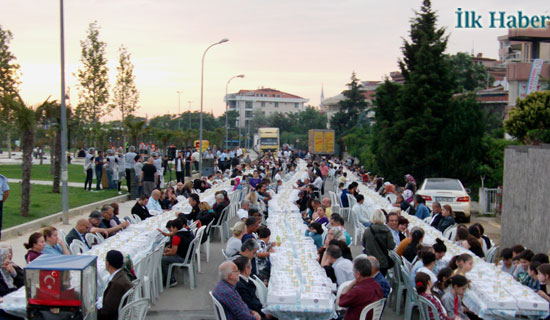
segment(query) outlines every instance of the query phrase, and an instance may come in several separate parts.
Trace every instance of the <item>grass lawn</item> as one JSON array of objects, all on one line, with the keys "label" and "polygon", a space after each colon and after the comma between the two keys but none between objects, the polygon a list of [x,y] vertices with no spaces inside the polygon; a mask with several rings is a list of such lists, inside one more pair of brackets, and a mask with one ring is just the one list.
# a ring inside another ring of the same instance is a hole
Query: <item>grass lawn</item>
[{"label": "grass lawn", "polygon": [[[53,181],[53,175],[50,175],[50,165],[48,164],[39,165],[35,163],[32,167],[31,176],[31,180],[38,180]],[[84,184],[85,176],[83,169],[83,165],[79,164],[69,164],[68,167],[68,182],[80,182]],[[21,165],[0,165],[0,173],[8,178],[18,179],[22,179],[22,172]],[[94,181],[95,184],[95,178]]]},{"label": "grass lawn", "polygon": [[[4,203],[3,212],[3,229],[7,228],[49,215],[62,211],[61,197],[61,193],[57,194],[51,192],[52,187],[48,185],[39,185],[33,184],[31,187],[31,198],[30,213],[29,217],[22,217],[20,213],[21,195],[21,186],[17,183],[9,183],[10,187],[10,192],[8,200]],[[73,208],[105,199],[113,197],[118,195],[116,190],[102,190],[98,192],[93,192],[85,191],[81,188],[69,187],[69,208]]]}]

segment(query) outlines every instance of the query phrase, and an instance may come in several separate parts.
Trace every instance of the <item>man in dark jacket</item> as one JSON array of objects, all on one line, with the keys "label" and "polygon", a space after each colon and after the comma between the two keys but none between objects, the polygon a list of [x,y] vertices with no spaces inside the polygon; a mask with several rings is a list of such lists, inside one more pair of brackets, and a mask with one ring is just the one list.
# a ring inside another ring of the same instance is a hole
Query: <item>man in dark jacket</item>
[{"label": "man in dark jacket", "polygon": [[142,221],[148,218],[151,217],[147,207],[146,206],[148,202],[149,198],[145,195],[141,195],[139,199],[131,210],[131,213],[136,215],[140,217]]},{"label": "man in dark jacket", "polygon": [[102,303],[103,303],[102,307],[98,310],[98,320],[118,319],[118,310],[122,297],[128,290],[132,288],[132,285],[125,272],[121,269],[123,265],[123,256],[121,252],[116,250],[110,250],[106,256],[106,269],[110,275],[108,285],[104,293]]},{"label": "man in dark jacket", "polygon": [[265,319],[265,314],[261,313],[262,305],[256,294],[257,289],[254,283],[250,278],[252,270],[252,266],[251,261],[248,257],[241,256],[232,261],[238,266],[239,272],[239,280],[236,285],[236,289],[242,299],[251,311],[252,310],[258,312],[263,319]]}]

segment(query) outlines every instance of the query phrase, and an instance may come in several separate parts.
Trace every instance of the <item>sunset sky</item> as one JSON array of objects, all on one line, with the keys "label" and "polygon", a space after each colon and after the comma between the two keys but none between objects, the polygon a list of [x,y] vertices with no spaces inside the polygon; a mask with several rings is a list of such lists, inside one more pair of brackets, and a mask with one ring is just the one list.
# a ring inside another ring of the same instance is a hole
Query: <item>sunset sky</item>
[{"label": "sunset sky", "polygon": [[[269,87],[308,98],[311,105],[318,106],[322,84],[326,98],[341,93],[354,70],[360,80],[380,80],[396,69],[403,38],[408,36],[410,21],[422,1],[310,0],[209,0],[195,1],[173,0],[65,0],[66,76],[71,95],[71,104],[76,105],[78,100],[76,72],[80,65],[80,40],[85,39],[88,24],[96,20],[101,27],[100,39],[106,42],[111,87],[115,84],[119,45],[124,44],[132,55],[140,98],[140,108],[136,114],[150,117],[166,113],[176,114],[178,110],[177,90],[181,91],[181,111],[187,111],[191,100],[193,110],[198,110],[200,99],[200,65],[202,53],[209,45],[225,37],[231,40],[213,48],[206,54],[204,111],[220,115],[225,107],[223,99],[227,80],[236,74],[246,74],[245,78],[232,80],[229,91]],[[0,26],[13,32],[14,38],[10,47],[21,67],[20,92],[27,104],[37,105],[49,96],[56,100],[60,98],[59,39],[59,0],[0,0]],[[432,2],[439,15],[438,23],[450,33],[448,52],[467,51],[482,52],[485,57],[498,58],[497,36],[508,33],[506,29],[489,29],[488,24],[489,11],[503,11],[515,15],[519,9],[528,15],[549,15],[547,1],[482,1],[464,0],[459,2],[438,0]],[[483,29],[457,29],[455,12],[458,7],[481,14],[486,24]],[[115,112],[110,118],[119,118]]]}]

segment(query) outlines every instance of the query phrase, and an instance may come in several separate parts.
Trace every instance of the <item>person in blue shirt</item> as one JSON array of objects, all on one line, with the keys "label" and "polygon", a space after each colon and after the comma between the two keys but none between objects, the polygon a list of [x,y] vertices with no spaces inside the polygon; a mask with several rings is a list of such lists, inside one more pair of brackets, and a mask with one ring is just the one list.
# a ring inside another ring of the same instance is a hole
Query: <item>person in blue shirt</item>
[{"label": "person in blue shirt", "polygon": [[161,205],[159,201],[161,194],[161,193],[158,189],[154,189],[156,190],[153,190],[146,206],[149,211],[149,212],[154,211],[161,213],[163,210]]},{"label": "person in blue shirt", "polygon": [[349,205],[347,195],[350,194],[353,196],[354,196],[355,192],[355,190],[358,186],[359,185],[355,182],[351,182],[347,189],[344,189],[341,195],[341,199],[342,207],[346,208],[350,206]]},{"label": "person in blue shirt", "polygon": [[376,257],[372,256],[368,256],[367,258],[369,261],[371,265],[372,271],[372,276],[376,282],[378,282],[382,289],[384,298],[387,298],[390,292],[391,287],[389,283],[383,275],[379,272],[380,266],[378,261]]},{"label": "person in blue shirt", "polygon": [[323,240],[323,229],[321,224],[317,222],[311,222],[309,226],[308,230],[305,231],[305,235],[312,238],[318,250],[319,249],[323,246],[322,238]]},{"label": "person in blue shirt", "polygon": [[62,239],[58,237],[58,232],[56,228],[48,226],[43,229],[43,233],[46,243],[44,248],[41,252],[42,254],[63,255],[69,255],[71,254],[67,247]]},{"label": "person in blue shirt", "polygon": [[422,220],[428,217],[430,217],[430,213],[428,209],[425,205],[425,200],[418,194],[416,194],[414,198],[414,202],[416,211],[415,216],[420,219]]}]

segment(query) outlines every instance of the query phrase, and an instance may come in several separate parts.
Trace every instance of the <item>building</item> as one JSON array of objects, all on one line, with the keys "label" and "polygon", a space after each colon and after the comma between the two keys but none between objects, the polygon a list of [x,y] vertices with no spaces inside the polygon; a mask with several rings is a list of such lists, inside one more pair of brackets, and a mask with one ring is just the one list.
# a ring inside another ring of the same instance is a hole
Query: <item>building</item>
[{"label": "building", "polygon": [[255,90],[241,90],[236,93],[228,94],[226,98],[230,111],[238,111],[238,125],[242,128],[248,127],[248,123],[253,117],[253,113],[256,111],[262,112],[267,116],[277,112],[282,113],[295,113],[305,110],[305,103],[310,100],[301,97],[274,89],[266,88],[262,88]]},{"label": "building", "polygon": [[[508,108],[513,108],[516,104],[517,98],[524,98],[527,94],[527,87],[534,58],[535,59],[542,59],[543,61],[540,77],[546,79],[550,79],[550,27],[543,29],[510,29],[507,35],[498,37],[500,45],[499,52],[500,59],[506,67],[506,79],[508,83]],[[540,90],[542,85],[540,81],[536,89]]]}]

